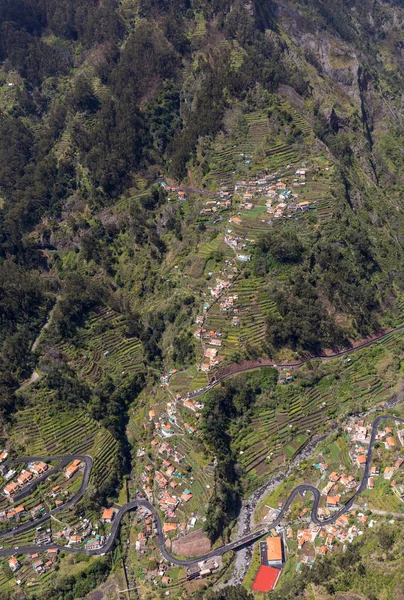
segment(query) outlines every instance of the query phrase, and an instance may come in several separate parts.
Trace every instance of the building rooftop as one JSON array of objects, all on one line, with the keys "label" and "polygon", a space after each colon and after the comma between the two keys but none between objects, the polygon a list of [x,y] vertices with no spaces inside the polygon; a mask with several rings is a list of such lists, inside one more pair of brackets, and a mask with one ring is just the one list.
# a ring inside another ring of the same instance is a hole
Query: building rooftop
[{"label": "building rooftop", "polygon": [[251,589],[257,592],[267,592],[273,590],[277,582],[281,572],[279,569],[265,565],[261,565],[258,571],[252,586]]}]

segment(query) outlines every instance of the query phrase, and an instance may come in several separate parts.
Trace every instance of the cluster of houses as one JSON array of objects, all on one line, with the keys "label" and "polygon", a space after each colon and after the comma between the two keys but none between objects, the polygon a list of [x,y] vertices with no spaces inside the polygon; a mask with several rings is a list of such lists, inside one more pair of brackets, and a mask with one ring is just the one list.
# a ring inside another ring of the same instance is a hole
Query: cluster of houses
[{"label": "cluster of houses", "polygon": [[178,187],[174,186],[170,186],[166,181],[162,180],[161,179],[160,184],[166,192],[176,194],[177,196],[178,201],[185,201],[186,199],[186,193]]},{"label": "cluster of houses", "polygon": [[[365,467],[367,460],[367,449],[364,447],[370,442],[371,434],[371,424],[364,424],[364,421],[353,418],[345,428],[354,444],[353,448],[350,453],[353,462],[359,467]],[[404,501],[404,484],[396,480],[402,477],[400,469],[404,463],[404,459],[393,452],[393,456],[387,453],[387,460],[388,464],[382,468],[383,479],[387,481],[392,480],[391,488],[400,500]],[[376,436],[376,441],[389,451],[396,451],[403,445],[404,439],[404,430],[399,429],[399,425],[397,422],[397,440],[394,436],[393,430],[390,425],[378,430]],[[375,488],[375,478],[379,476],[381,469],[376,465],[371,465],[370,474],[367,485],[369,489]]]},{"label": "cluster of houses", "polygon": [[[306,185],[307,169],[300,168],[295,172],[293,177],[288,176],[287,181],[282,181],[279,171],[266,175],[260,176],[256,179],[251,181],[238,181],[235,185],[235,190],[241,197],[240,209],[250,211],[254,205],[254,199],[257,197],[265,197],[266,201],[267,213],[274,219],[278,219],[282,217],[289,218],[296,212],[310,210],[310,202],[306,201],[299,201],[298,194],[293,192],[290,188],[302,187]],[[239,217],[234,217],[232,221],[239,226],[242,221]],[[294,166],[288,165],[286,170],[290,171]]]},{"label": "cluster of houses", "polygon": [[[328,475],[328,481],[321,493],[326,496],[326,509],[330,511],[338,509],[340,506],[341,495],[356,488],[357,484],[355,477],[343,473],[333,472]],[[327,465],[321,462],[320,467],[322,471],[327,469]],[[329,512],[324,511],[324,517],[328,516]]]},{"label": "cluster of houses", "polygon": [[216,213],[217,211],[230,208],[232,204],[232,195],[227,185],[221,185],[218,200],[209,200],[205,202],[205,207],[201,210],[201,214],[205,214]]},{"label": "cluster of houses", "polygon": [[[194,402],[188,398],[183,398],[180,394],[176,394],[175,402],[166,402],[166,411],[157,418],[156,411],[153,409],[149,410],[149,421],[153,423],[155,429],[158,436],[162,438],[169,438],[176,434],[175,428],[181,428],[178,422],[176,412],[177,414],[176,403],[181,402],[184,408],[194,413],[196,417],[200,417],[200,410],[202,410],[204,406],[202,402]],[[183,429],[191,435],[195,433],[196,429],[187,422],[183,422]]]},{"label": "cluster of houses", "polygon": [[[48,469],[48,465],[41,461],[34,463],[30,463],[27,467],[27,469],[23,469],[19,475],[5,486],[3,490],[4,494],[10,499],[19,491],[23,489],[34,479],[42,475]],[[2,473],[5,479],[8,480],[15,476],[15,471],[10,471]]]},{"label": "cluster of houses", "polygon": [[139,532],[136,539],[135,544],[135,548],[139,553],[144,554],[146,549],[147,540],[157,532],[156,525],[152,515],[148,509],[144,507],[139,507],[137,514],[138,520],[142,523],[143,527],[143,531]]},{"label": "cluster of houses", "polygon": [[51,569],[53,565],[57,562],[58,549],[54,548],[47,551],[47,560],[43,557],[39,556],[39,554],[35,553],[31,555],[32,566],[36,573],[41,574],[45,573]]},{"label": "cluster of houses", "polygon": [[341,544],[352,543],[357,536],[362,535],[365,527],[373,527],[376,521],[359,511],[352,510],[348,513],[340,515],[334,524],[318,526],[311,522],[305,527],[296,531],[289,527],[286,533],[287,540],[296,540],[298,551],[305,551],[305,556],[301,557],[303,563],[313,558],[313,553],[321,555],[324,555],[331,551],[336,544]]},{"label": "cluster of houses", "polygon": [[[28,485],[41,476],[49,469],[49,465],[42,461],[30,463],[15,478],[16,472],[15,470],[10,470],[6,473],[4,468],[0,467],[0,471],[5,479],[10,482],[5,485],[3,491],[4,495],[12,501],[17,492],[21,492]],[[81,465],[81,461],[76,459],[64,470],[64,475],[66,479],[70,479],[79,469]]]},{"label": "cluster of houses", "polygon": [[23,515],[24,515],[28,514],[23,505],[18,505],[20,506],[14,507],[9,511],[0,511],[0,522],[8,521],[12,521],[16,520],[19,521]]},{"label": "cluster of houses", "polygon": [[[76,546],[82,544],[84,541],[84,549],[88,552],[101,548],[105,541],[105,537],[96,533],[93,529],[91,522],[85,518],[73,527],[67,526],[62,530],[55,533],[54,538],[59,542],[64,539],[67,540],[67,546]],[[114,514],[113,509],[105,509],[100,520],[104,523],[112,522]]]},{"label": "cluster of houses", "polygon": [[[47,550],[45,555],[40,556],[37,552],[31,555],[31,565],[34,570],[37,574],[43,574],[50,570],[57,561],[58,549],[56,548],[52,548]],[[15,574],[22,566],[21,562],[14,556],[11,556],[8,561],[8,565],[10,569]]]},{"label": "cluster of houses", "polygon": [[[179,465],[184,461],[185,456],[165,440],[154,438],[151,443],[152,448],[156,451],[156,460],[159,459],[159,469],[157,469],[150,464],[146,465],[143,472],[140,477],[145,494],[150,502],[156,502],[165,516],[165,523],[163,529],[164,533],[168,533],[176,531],[183,531],[188,527],[187,523],[179,523],[176,512],[179,507],[188,503],[193,497],[192,492],[187,488],[185,483],[186,475],[179,470]],[[184,423],[184,426],[192,427]]]}]

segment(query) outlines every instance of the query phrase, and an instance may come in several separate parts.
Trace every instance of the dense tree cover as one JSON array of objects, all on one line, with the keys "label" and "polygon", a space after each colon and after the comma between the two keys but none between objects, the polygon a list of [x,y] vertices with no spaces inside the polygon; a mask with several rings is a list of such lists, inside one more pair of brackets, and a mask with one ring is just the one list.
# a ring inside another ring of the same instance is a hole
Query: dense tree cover
[{"label": "dense tree cover", "polygon": [[[343,344],[346,336],[352,335],[353,331],[364,336],[378,328],[378,313],[385,288],[375,283],[380,280],[381,270],[377,260],[375,247],[368,234],[368,226],[353,215],[349,206],[345,206],[331,227],[315,234],[308,240],[303,240],[293,226],[283,232],[271,231],[258,241],[253,266],[257,275],[263,275],[272,268],[282,271],[287,268],[287,283],[277,287],[270,292],[275,298],[281,318],[269,315],[267,322],[267,340],[270,347],[279,348],[286,345],[296,350],[301,349],[317,353],[323,348]],[[334,316],[336,312],[347,313],[353,317],[353,328],[349,331],[344,331],[336,325]]]},{"label": "dense tree cover", "polygon": [[231,437],[229,429],[240,417],[247,414],[249,409],[255,402],[258,395],[274,386],[277,380],[277,373],[272,369],[263,369],[260,373],[252,376],[240,376],[212,391],[206,400],[202,415],[202,430],[205,443],[216,459],[217,465],[215,472],[215,488],[210,501],[204,526],[206,533],[213,542],[224,534],[227,526],[237,515],[241,506],[241,486],[240,477],[241,473],[236,461],[236,457],[231,450]]},{"label": "dense tree cover", "polygon": [[38,596],[35,591],[31,597],[34,600],[67,600],[74,600],[84,597],[107,578],[112,566],[110,557],[101,557],[85,569],[76,574],[67,575],[62,577],[55,577],[49,581],[50,586],[46,588],[42,588]]}]

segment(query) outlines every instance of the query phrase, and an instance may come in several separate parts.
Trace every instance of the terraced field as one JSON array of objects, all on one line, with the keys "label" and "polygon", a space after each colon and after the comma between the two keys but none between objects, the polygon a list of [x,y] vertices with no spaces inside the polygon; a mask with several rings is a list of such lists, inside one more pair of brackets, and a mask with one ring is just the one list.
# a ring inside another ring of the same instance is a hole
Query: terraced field
[{"label": "terraced field", "polygon": [[286,386],[278,386],[276,392],[276,409],[256,406],[249,425],[233,433],[233,445],[239,456],[238,460],[246,473],[260,477],[274,471],[292,457],[305,442],[327,425],[327,421],[351,410],[362,410],[365,406],[385,400],[391,396],[393,386],[398,384],[398,378],[380,367],[394,348],[402,347],[404,333],[399,331],[379,342],[375,346],[361,351],[347,359],[337,359],[328,367],[332,373],[338,364],[338,379],[333,374],[325,375],[315,387],[303,387],[293,384]]},{"label": "terraced field", "polygon": [[94,463],[90,481],[99,489],[115,471],[118,454],[118,443],[109,432],[88,416],[82,408],[69,413],[65,413],[54,410],[51,399],[49,403],[45,401],[37,401],[35,407],[26,408],[18,412],[16,416],[16,422],[12,430],[12,438],[20,454],[41,455],[88,454],[94,458]]},{"label": "terraced field", "polygon": [[64,342],[59,345],[60,351],[66,356],[68,361],[76,370],[78,375],[96,384],[106,375],[113,377],[121,377],[140,372],[144,368],[143,349],[140,341],[136,338],[128,338],[123,335],[123,318],[117,313],[111,309],[103,309],[97,314],[92,315],[86,323],[84,328],[79,330],[73,343]]},{"label": "terraced field", "polygon": [[[210,158],[210,171],[206,179],[207,182],[219,184],[228,182],[233,180],[235,170],[242,171],[248,166],[256,152],[266,144],[268,134],[270,133],[268,121],[265,111],[258,111],[249,113],[243,115],[244,123],[244,130],[238,134],[236,138],[229,138],[216,144],[212,151]],[[234,61],[237,62],[242,58],[240,52],[234,49]]]},{"label": "terraced field", "polygon": [[223,343],[219,353],[228,359],[235,350],[244,348],[248,345],[260,349],[265,335],[265,318],[270,314],[278,315],[275,302],[266,291],[264,279],[251,277],[247,279],[239,279],[232,286],[227,295],[237,296],[233,304],[239,309],[238,315],[240,319],[240,327],[235,327],[231,325],[233,312],[221,312],[219,303],[213,306],[208,313],[205,323],[206,330],[223,331]]}]

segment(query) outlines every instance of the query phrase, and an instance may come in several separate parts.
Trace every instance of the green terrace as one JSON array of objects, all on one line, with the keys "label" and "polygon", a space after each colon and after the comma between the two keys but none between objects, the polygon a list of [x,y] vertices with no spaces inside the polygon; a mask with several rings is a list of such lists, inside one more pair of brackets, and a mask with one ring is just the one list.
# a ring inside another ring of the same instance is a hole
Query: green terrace
[{"label": "green terrace", "polygon": [[68,361],[81,377],[95,384],[100,382],[105,375],[116,377],[135,374],[143,370],[144,366],[143,348],[141,342],[136,338],[126,338],[123,331],[124,327],[123,317],[113,310],[105,308],[89,317],[84,327],[78,330],[73,342],[63,342],[58,345],[59,350],[67,357]]},{"label": "green terrace", "polygon": [[[392,391],[399,382],[399,376],[395,366],[391,360],[393,352],[398,352],[404,340],[404,334],[400,331],[383,341],[368,349],[362,350],[350,357],[349,362],[343,358],[333,360],[321,366],[321,377],[315,386],[306,386],[304,373],[294,372],[295,382],[285,386],[277,386],[273,403],[277,408],[266,407],[264,401],[253,408],[249,424],[233,432],[233,446],[238,456],[238,461],[247,475],[258,477],[267,476],[291,459],[307,440],[325,428],[330,419],[341,418],[351,410],[361,410],[391,397]],[[346,450],[340,448],[334,451],[344,457]]]},{"label": "green terrace", "polygon": [[100,489],[115,472],[118,458],[118,443],[110,433],[87,415],[84,409],[79,408],[68,413],[64,413],[52,407],[52,398],[45,395],[45,399],[35,398],[35,407],[28,407],[17,412],[14,424],[9,435],[14,447],[18,449],[19,456],[30,455],[35,456],[75,454],[88,454],[94,458],[90,481],[95,486]]}]

